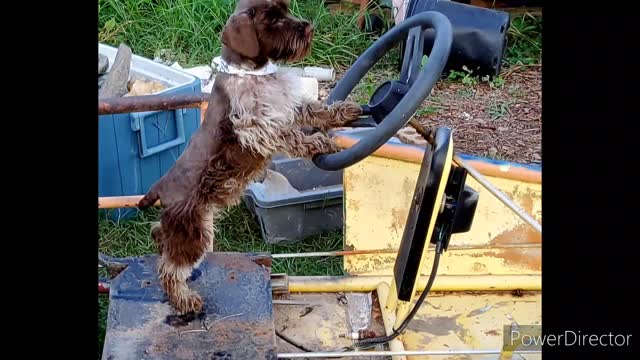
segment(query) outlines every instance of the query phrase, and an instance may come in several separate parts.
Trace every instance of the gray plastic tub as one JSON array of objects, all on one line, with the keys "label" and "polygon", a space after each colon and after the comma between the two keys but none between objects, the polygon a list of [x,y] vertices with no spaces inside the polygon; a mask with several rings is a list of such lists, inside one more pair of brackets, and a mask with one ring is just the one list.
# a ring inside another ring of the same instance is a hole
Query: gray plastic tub
[{"label": "gray plastic tub", "polygon": [[343,198],[342,171],[329,172],[319,169],[310,161],[302,159],[296,159],[278,158],[273,160],[269,167],[269,173],[263,182],[250,184],[245,194],[244,199],[245,204],[252,213],[260,225],[264,241],[271,244],[284,244],[296,242],[313,235],[317,235],[328,231],[343,229]]}]

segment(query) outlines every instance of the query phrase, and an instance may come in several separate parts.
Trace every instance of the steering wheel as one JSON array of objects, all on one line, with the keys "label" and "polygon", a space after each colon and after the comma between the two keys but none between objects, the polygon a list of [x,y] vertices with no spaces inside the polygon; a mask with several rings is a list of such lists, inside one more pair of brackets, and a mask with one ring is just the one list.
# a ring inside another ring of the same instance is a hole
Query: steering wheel
[{"label": "steering wheel", "polygon": [[[373,126],[371,133],[361,139],[352,147],[336,153],[316,155],[313,160],[316,166],[324,170],[332,171],[339,170],[357,163],[370,155],[383,145],[404,126],[430,93],[432,88],[440,77],[448,59],[453,39],[453,33],[451,24],[447,17],[439,12],[430,11],[417,14],[406,19],[379,38],[359,57],[332,91],[327,100],[328,104],[346,99],[365,74],[392,48],[408,34],[401,72],[400,80],[387,81],[380,86],[371,97],[369,104],[363,107],[363,115],[370,116],[363,121],[359,120],[349,125],[354,127],[363,126]],[[434,43],[425,67],[420,70],[423,54],[424,35],[428,31],[435,31]]]}]

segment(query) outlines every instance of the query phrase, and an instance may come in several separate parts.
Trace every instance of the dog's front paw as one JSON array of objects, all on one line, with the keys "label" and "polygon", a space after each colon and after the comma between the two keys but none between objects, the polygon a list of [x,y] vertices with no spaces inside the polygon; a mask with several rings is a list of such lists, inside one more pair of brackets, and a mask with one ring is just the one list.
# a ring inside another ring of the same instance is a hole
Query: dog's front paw
[{"label": "dog's front paw", "polygon": [[313,144],[315,145],[311,155],[336,153],[336,152],[340,151],[340,148],[333,139],[321,133],[317,133],[311,136],[314,138]]},{"label": "dog's front paw", "polygon": [[362,107],[358,103],[350,101],[345,101],[339,103],[336,108],[337,112],[337,117],[345,124],[347,124],[358,119],[362,114]]},{"label": "dog's front paw", "polygon": [[333,139],[329,139],[326,144],[326,149],[325,153],[336,153],[340,151],[341,151],[341,149]]}]

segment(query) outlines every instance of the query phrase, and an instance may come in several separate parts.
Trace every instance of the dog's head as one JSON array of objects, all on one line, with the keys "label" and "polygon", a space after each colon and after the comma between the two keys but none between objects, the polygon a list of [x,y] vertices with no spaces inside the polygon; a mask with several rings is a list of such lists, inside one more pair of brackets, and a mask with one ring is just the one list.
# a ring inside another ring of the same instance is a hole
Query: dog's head
[{"label": "dog's head", "polygon": [[310,49],[313,35],[313,26],[308,22],[292,16],[289,11],[289,0],[240,0],[235,11],[229,19],[222,33],[222,42],[225,46],[224,50],[227,55],[243,63],[250,62],[259,67],[267,63],[269,59],[275,61],[292,61],[300,59],[307,55]]}]

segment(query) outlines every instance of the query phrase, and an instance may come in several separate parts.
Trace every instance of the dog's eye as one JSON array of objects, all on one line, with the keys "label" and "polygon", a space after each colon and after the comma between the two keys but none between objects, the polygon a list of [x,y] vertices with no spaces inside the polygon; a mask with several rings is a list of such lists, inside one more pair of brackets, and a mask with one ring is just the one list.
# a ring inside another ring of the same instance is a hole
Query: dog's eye
[{"label": "dog's eye", "polygon": [[256,12],[254,8],[250,8],[246,10],[246,12],[249,16],[249,17],[253,18],[255,16]]}]

